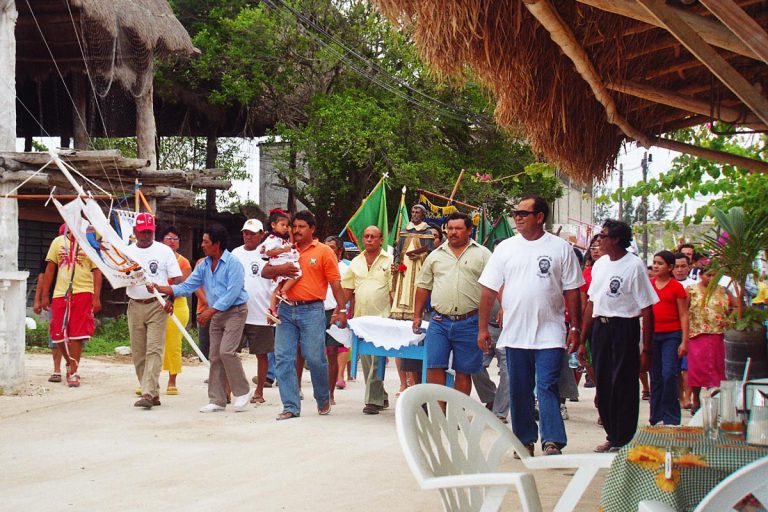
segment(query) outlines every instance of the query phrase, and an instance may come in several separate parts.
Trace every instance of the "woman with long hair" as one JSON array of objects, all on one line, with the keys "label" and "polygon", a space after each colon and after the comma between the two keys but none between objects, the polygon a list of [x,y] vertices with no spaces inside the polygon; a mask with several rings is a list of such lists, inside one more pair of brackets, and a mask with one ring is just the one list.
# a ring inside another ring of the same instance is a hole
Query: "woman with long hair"
[{"label": "woman with long hair", "polygon": [[667,425],[680,425],[681,413],[678,392],[679,359],[687,353],[689,323],[687,294],[684,288],[672,275],[675,262],[674,254],[669,251],[660,251],[654,255],[653,263],[654,277],[651,282],[660,300],[653,306],[654,320],[654,329],[652,345],[650,381],[650,423],[654,425],[660,423]]}]

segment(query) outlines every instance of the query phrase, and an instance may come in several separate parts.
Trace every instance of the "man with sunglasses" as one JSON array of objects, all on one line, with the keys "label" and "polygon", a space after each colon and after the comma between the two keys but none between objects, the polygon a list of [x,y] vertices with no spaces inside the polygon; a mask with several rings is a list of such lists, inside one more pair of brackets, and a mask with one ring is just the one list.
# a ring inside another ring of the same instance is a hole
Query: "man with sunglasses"
[{"label": "man with sunglasses", "polygon": [[545,455],[557,455],[568,442],[561,413],[558,385],[566,341],[569,353],[577,350],[579,343],[578,328],[573,326],[569,334],[566,329],[565,318],[566,307],[574,326],[581,325],[580,287],[584,282],[578,261],[570,245],[564,240],[545,231],[544,226],[549,213],[549,205],[541,197],[531,196],[522,199],[513,214],[518,234],[500,244],[494,252],[479,281],[483,288],[480,303],[478,345],[485,353],[490,349],[492,341],[488,328],[489,314],[502,286],[501,302],[503,313],[503,327],[496,347],[505,347],[510,385],[511,418],[513,431],[532,455],[539,434],[535,420],[534,386],[539,400],[542,449]]}]

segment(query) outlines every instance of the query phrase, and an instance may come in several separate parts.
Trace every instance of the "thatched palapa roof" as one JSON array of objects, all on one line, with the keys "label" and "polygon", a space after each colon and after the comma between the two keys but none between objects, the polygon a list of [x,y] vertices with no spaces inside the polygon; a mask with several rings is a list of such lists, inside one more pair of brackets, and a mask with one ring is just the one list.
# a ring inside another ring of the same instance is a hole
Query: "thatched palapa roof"
[{"label": "thatched palapa roof", "polygon": [[105,94],[115,79],[128,90],[139,96],[147,86],[147,74],[151,80],[153,57],[165,58],[176,55],[188,55],[195,52],[189,35],[174,15],[166,0],[35,0],[17,2],[19,17],[17,24],[18,75],[40,79],[59,72],[49,64],[54,60],[63,74],[76,70],[82,72],[87,68],[93,78],[99,81],[94,86]]},{"label": "thatched palapa roof", "polygon": [[613,166],[622,144],[629,140],[701,155],[766,173],[766,163],[737,158],[667,140],[662,135],[673,130],[718,119],[760,130],[768,129],[768,103],[761,91],[768,90],[768,36],[764,31],[768,18],[765,0],[437,0],[373,0],[387,17],[408,29],[423,58],[436,71],[450,77],[466,77],[467,68],[490,89],[497,102],[495,117],[501,126],[523,130],[535,150],[577,180],[603,179]]}]

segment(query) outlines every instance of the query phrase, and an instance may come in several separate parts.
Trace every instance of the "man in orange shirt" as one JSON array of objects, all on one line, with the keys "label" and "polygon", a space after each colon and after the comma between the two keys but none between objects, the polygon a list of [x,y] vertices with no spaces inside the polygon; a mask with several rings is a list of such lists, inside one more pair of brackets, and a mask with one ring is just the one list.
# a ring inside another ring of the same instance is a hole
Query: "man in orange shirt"
[{"label": "man in orange shirt", "polygon": [[[314,390],[314,396],[320,415],[327,415],[331,410],[327,364],[325,353],[325,314],[323,304],[329,284],[337,303],[331,321],[339,321],[342,328],[346,326],[346,314],[344,293],[340,283],[340,275],[336,256],[331,249],[314,238],[316,223],[314,215],[306,210],[295,213],[292,220],[292,229],[294,244],[300,255],[299,259],[302,275],[286,293],[285,300],[279,306],[278,315],[282,323],[276,326],[275,341],[276,376],[284,409],[277,417],[277,421],[298,417],[301,409],[298,382],[295,366],[297,346],[300,342],[301,352],[308,365]],[[262,271],[262,278],[270,279],[281,275],[292,276],[297,273],[293,262],[281,265],[266,265]]]}]

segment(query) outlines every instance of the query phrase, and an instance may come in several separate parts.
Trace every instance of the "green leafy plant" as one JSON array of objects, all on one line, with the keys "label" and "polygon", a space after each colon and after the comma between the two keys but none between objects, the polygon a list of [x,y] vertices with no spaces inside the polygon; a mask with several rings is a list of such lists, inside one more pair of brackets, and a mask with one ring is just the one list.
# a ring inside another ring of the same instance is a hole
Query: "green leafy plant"
[{"label": "green leafy plant", "polygon": [[703,237],[703,248],[709,253],[711,260],[711,269],[715,271],[715,275],[711,281],[708,293],[712,293],[720,279],[726,277],[731,279],[736,302],[736,307],[731,319],[731,326],[737,330],[747,330],[757,327],[768,318],[766,312],[750,307],[746,301],[746,283],[749,277],[758,279],[758,272],[754,264],[761,256],[768,245],[768,216],[754,216],[746,215],[742,207],[733,207],[726,212],[715,207],[711,207],[711,214],[717,225]]}]

